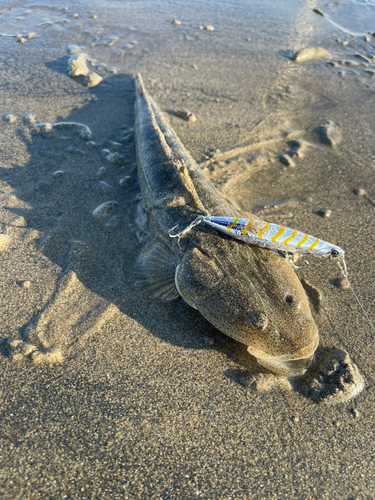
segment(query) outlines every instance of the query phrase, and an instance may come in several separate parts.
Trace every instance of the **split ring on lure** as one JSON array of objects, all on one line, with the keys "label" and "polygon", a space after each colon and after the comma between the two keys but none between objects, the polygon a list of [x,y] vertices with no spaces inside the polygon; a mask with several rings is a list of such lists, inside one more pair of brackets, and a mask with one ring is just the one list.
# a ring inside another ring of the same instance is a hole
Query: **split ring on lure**
[{"label": "split ring on lure", "polygon": [[229,217],[201,216],[196,219],[185,230],[178,234],[170,237],[179,237],[188,230],[202,222],[225,234],[229,235],[236,239],[242,240],[248,244],[285,252],[296,253],[321,257],[327,257],[344,259],[345,254],[344,250],[339,247],[309,235],[286,227],[256,219],[249,219]]}]

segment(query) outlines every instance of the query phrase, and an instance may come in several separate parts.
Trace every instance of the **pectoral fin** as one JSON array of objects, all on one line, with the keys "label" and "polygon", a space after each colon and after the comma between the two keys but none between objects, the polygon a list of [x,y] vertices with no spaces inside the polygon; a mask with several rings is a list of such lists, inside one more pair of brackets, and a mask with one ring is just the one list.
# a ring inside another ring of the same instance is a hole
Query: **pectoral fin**
[{"label": "pectoral fin", "polygon": [[163,301],[171,301],[180,298],[180,296],[175,285],[175,272],[180,260],[173,247],[162,241],[156,240],[146,246],[137,259],[137,267],[140,273],[136,282],[136,290],[148,298]]}]

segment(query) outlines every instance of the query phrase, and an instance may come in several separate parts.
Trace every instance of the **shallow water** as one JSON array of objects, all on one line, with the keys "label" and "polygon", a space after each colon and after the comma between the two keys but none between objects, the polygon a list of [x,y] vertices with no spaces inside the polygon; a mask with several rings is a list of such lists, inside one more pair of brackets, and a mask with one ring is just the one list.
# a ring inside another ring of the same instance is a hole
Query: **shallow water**
[{"label": "shallow water", "polygon": [[[140,71],[148,89],[209,179],[238,206],[265,219],[312,234],[345,248],[350,280],[373,322],[374,164],[373,128],[375,79],[375,37],[364,35],[375,30],[375,2],[306,2],[290,1],[188,2],[86,2],[59,4],[20,2],[1,7],[0,26],[2,49],[0,99],[2,115],[14,115],[15,120],[1,120],[0,231],[9,237],[1,239],[2,410],[1,498],[29,497],[98,498],[193,498],[367,498],[374,495],[372,435],[374,408],[374,335],[349,291],[339,287],[340,269],[330,262],[300,261],[297,273],[312,298],[312,310],[322,339],[314,369],[305,379],[290,381],[262,372],[243,346],[222,335],[184,303],[159,304],[135,297],[128,286],[131,267],[144,235],[137,224],[140,195],[135,166],[133,76]],[[67,45],[85,47],[89,69],[104,78],[97,86],[88,89],[85,79],[69,77]],[[299,49],[322,46],[331,57],[297,64],[291,58]],[[354,380],[358,375],[343,351],[347,351],[365,380],[365,389],[357,396]],[[32,127],[36,124],[74,122],[89,127],[91,138],[81,126]],[[176,112],[186,109],[198,118],[194,123],[179,118]],[[355,195],[353,188],[366,189],[366,196]],[[348,384],[352,392],[339,388]]]}]

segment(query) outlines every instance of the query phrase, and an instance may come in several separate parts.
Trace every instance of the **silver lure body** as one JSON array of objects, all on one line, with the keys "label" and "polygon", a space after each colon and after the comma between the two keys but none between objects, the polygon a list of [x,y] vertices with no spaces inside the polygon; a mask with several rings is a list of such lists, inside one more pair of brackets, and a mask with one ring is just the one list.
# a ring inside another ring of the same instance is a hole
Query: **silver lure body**
[{"label": "silver lure body", "polygon": [[344,258],[345,254],[344,250],[337,246],[315,237],[289,228],[257,219],[251,219],[228,217],[205,216],[201,218],[203,222],[226,234],[250,244],[279,251],[309,255],[320,257]]}]

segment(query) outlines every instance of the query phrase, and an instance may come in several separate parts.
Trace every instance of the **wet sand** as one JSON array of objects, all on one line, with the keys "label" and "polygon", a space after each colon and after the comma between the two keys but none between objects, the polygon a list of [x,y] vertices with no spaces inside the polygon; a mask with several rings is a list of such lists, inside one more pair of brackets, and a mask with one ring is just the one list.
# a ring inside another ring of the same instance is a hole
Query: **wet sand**
[{"label": "wet sand", "polygon": [[[142,2],[81,2],[61,7],[23,2],[1,8],[2,57],[0,171],[1,332],[1,437],[0,496],[5,499],[74,498],[255,498],[374,498],[374,333],[342,279],[338,265],[323,260],[301,259],[297,275],[305,282],[320,335],[315,373],[297,381],[275,376],[260,368],[242,345],[224,336],[181,300],[162,305],[132,293],[133,263],[148,236],[139,231],[139,191],[134,144],[134,74],[141,72],[147,88],[206,175],[237,206],[270,221],[307,232],[345,248],[350,282],[373,322],[375,155],[373,142],[375,39],[368,31],[375,30],[375,4],[290,2],[214,3],[166,3],[156,6]],[[359,394],[341,389],[337,367],[351,364],[363,376],[365,387]],[[299,63],[293,56],[305,48],[322,48],[328,55],[316,58],[317,51]],[[81,75],[73,76],[69,58],[82,53]],[[333,373],[329,384],[324,380],[329,370]]]}]

